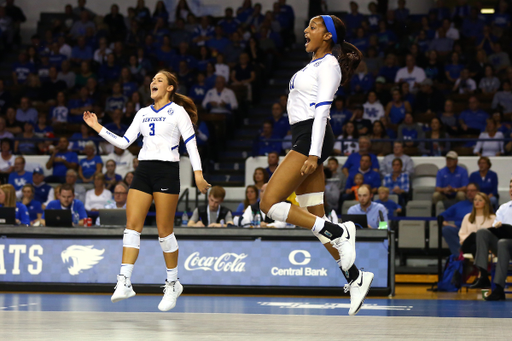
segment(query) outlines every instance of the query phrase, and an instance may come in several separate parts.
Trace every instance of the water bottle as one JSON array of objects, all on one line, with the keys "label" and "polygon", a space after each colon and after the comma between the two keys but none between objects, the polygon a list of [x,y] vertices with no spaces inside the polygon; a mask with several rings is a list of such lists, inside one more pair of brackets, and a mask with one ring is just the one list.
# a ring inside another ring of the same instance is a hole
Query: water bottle
[{"label": "water bottle", "polygon": [[182,219],[182,226],[187,226],[189,218],[187,213],[186,210],[183,212]]},{"label": "water bottle", "polygon": [[260,228],[261,226],[261,217],[259,211],[258,211],[255,216],[254,219],[254,227],[256,228]]},{"label": "water bottle", "polygon": [[72,214],[72,218],[73,226],[78,226],[79,222],[79,216],[78,212],[73,212]]}]

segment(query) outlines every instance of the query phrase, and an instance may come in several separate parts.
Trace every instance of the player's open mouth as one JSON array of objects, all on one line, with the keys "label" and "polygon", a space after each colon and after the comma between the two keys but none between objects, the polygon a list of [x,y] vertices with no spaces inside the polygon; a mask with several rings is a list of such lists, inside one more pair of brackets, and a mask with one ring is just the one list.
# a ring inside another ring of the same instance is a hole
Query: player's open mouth
[{"label": "player's open mouth", "polygon": [[152,87],[151,90],[152,93],[154,93],[158,91],[158,88],[156,87]]},{"label": "player's open mouth", "polygon": [[310,39],[307,37],[306,36],[306,41],[305,46],[306,46],[310,43]]}]

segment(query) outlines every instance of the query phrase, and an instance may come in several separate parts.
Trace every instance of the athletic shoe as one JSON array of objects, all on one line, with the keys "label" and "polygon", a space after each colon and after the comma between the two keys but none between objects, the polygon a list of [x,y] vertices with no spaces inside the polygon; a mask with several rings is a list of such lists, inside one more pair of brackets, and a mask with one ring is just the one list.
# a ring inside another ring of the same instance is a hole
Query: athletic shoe
[{"label": "athletic shoe", "polygon": [[351,283],[344,286],[345,293],[350,291],[350,306],[349,315],[352,316],[358,313],[363,304],[365,298],[369,290],[374,277],[373,273],[360,270],[358,278]]},{"label": "athletic shoe", "polygon": [[158,309],[162,311],[167,311],[172,309],[175,307],[177,299],[183,291],[183,287],[179,281],[175,281],[169,282],[167,280],[163,288],[164,295],[161,301],[158,306]]},{"label": "athletic shoe", "polygon": [[136,294],[133,289],[130,279],[121,274],[117,276],[117,285],[115,286],[115,290],[111,298],[111,302],[115,303],[124,299],[130,298],[136,295]]},{"label": "athletic shoe", "polygon": [[342,223],[338,224],[344,231],[342,236],[331,241],[331,245],[338,250],[340,256],[341,262],[341,267],[343,271],[347,271],[351,268],[355,261],[356,255],[355,245],[356,229],[354,223],[349,221],[349,222]]}]

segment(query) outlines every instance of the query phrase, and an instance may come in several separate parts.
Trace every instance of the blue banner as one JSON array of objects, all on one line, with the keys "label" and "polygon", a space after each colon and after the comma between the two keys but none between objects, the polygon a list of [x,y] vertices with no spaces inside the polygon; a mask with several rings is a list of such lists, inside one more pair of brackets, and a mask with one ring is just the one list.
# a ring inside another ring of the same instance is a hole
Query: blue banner
[{"label": "blue banner", "polygon": [[[253,241],[222,240],[179,240],[179,279],[185,285],[293,286],[306,287],[313,286],[328,287],[342,286],[345,281],[336,263],[327,251],[318,241],[263,241],[258,239]],[[58,239],[6,238],[0,240],[0,282],[91,283],[114,283],[120,267],[122,251],[122,239]],[[161,249],[157,240],[142,239],[140,253],[133,272],[132,282],[142,284],[162,284],[166,277],[166,269]],[[376,274],[372,287],[388,287],[388,253],[386,245],[382,242],[369,242],[365,241],[356,243],[357,258],[356,265]]]}]

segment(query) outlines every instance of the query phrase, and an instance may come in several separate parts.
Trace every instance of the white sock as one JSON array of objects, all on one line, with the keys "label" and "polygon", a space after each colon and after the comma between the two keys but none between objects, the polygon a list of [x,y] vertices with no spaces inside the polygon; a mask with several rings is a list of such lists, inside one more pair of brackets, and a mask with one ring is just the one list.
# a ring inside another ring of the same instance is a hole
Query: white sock
[{"label": "white sock", "polygon": [[324,213],[324,216],[322,218],[323,220],[331,222],[330,221],[330,220]]},{"label": "white sock", "polygon": [[125,276],[128,280],[131,277],[134,266],[134,264],[122,264],[121,267],[120,274]]},{"label": "white sock", "polygon": [[314,225],[311,230],[315,233],[315,232],[318,233],[324,228],[325,221],[323,218],[317,217],[316,218]]},{"label": "white sock", "polygon": [[177,280],[178,278],[178,267],[172,269],[168,269],[167,267],[167,282],[172,282]]}]

